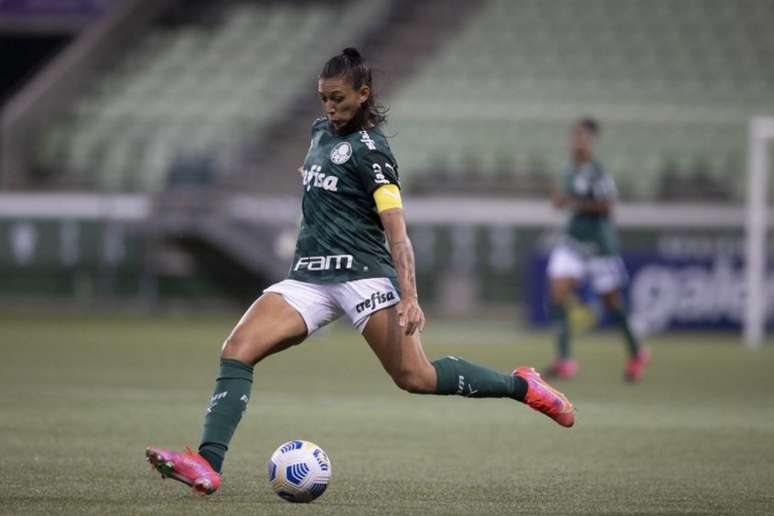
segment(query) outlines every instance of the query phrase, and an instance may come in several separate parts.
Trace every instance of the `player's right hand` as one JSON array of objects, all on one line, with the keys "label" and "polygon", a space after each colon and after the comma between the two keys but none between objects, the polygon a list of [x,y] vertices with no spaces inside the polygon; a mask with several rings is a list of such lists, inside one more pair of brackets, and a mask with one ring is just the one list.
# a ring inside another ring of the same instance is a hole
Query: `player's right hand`
[{"label": "player's right hand", "polygon": [[399,319],[399,326],[404,329],[405,335],[414,335],[417,330],[422,333],[426,320],[424,314],[416,298],[407,298],[400,301],[397,306],[397,311]]}]

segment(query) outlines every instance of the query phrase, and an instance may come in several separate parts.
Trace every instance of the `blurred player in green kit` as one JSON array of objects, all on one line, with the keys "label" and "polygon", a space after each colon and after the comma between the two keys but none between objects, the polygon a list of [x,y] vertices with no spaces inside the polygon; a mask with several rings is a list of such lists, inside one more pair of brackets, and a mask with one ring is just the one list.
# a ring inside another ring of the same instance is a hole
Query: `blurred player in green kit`
[{"label": "blurred player in green kit", "polygon": [[582,118],[574,124],[570,138],[570,161],[562,172],[560,189],[553,195],[553,204],[558,208],[569,211],[570,217],[561,239],[550,255],[547,272],[549,278],[552,316],[558,327],[556,359],[543,374],[561,378],[573,378],[577,373],[579,368],[571,353],[571,339],[573,331],[596,323],[596,317],[592,310],[579,302],[575,292],[584,280],[588,280],[593,290],[601,299],[605,309],[612,320],[622,331],[626,342],[628,355],[624,376],[627,381],[638,381],[642,376],[650,354],[649,349],[641,346],[631,327],[629,317],[620,292],[627,282],[627,273],[620,255],[618,236],[611,215],[617,192],[613,179],[604,170],[600,162],[594,158],[593,147],[599,132],[599,123],[591,118]]}]

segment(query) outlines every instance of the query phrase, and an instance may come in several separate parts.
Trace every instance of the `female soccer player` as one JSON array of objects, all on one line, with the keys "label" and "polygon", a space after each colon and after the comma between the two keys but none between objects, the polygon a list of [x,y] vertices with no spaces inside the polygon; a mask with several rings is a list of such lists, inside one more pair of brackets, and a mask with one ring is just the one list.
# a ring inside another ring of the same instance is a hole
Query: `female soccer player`
[{"label": "female soccer player", "polygon": [[551,253],[548,266],[553,315],[560,325],[557,341],[558,357],[545,372],[547,376],[570,378],[577,374],[578,364],[571,358],[570,341],[573,320],[583,320],[574,316],[588,310],[581,307],[574,295],[580,281],[588,276],[595,292],[601,296],[605,308],[624,333],[629,356],[624,375],[629,382],[639,380],[649,359],[649,349],[641,347],[630,326],[629,320],[620,292],[627,279],[625,267],[619,254],[617,233],[609,215],[616,196],[616,188],[612,178],[605,173],[600,163],[593,158],[593,145],[599,129],[597,120],[585,118],[575,122],[570,139],[571,160],[562,174],[562,189],[554,195],[553,202],[556,207],[569,209],[572,214],[563,239]]},{"label": "female soccer player", "polygon": [[302,218],[294,259],[288,278],[267,288],[246,312],[223,344],[218,375],[205,419],[198,454],[188,450],[182,453],[151,447],[146,450],[148,461],[165,477],[170,477],[192,486],[195,493],[210,494],[219,488],[222,461],[250,397],[254,366],[264,358],[298,343],[321,327],[346,314],[370,346],[398,387],[413,393],[446,395],[453,394],[476,398],[511,398],[522,402],[568,428],[574,424],[574,408],[567,398],[544,382],[534,368],[520,367],[511,374],[504,374],[449,356],[432,362],[425,355],[419,336],[425,323],[416,288],[413,250],[406,231],[399,184],[397,165],[380,126],[385,122],[384,110],[375,103],[370,70],[356,49],[347,48],[324,64],[317,85],[325,116],[315,121],[311,131],[311,144],[302,167],[303,179]]}]

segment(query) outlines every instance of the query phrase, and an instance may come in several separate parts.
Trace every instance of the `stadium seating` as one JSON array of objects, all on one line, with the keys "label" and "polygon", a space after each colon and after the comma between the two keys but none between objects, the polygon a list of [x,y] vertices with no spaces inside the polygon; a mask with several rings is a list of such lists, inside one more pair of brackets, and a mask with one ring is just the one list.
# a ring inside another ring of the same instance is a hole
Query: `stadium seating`
[{"label": "stadium seating", "polygon": [[448,182],[473,170],[480,175],[521,172],[555,175],[566,160],[566,139],[570,122],[579,115],[589,114],[600,118],[604,128],[599,154],[627,197],[678,196],[682,179],[702,178],[707,190],[684,191],[689,196],[738,197],[742,191],[748,120],[751,115],[771,112],[774,102],[774,3],[764,0],[688,0],[677,3],[667,0],[556,0],[492,0],[448,45],[390,100],[394,146],[406,184],[422,184],[422,170],[443,170]]},{"label": "stadium seating", "polygon": [[[407,188],[431,190],[443,183],[448,191],[494,191],[508,194],[543,195],[566,159],[566,138],[571,120],[588,113],[601,119],[603,129],[599,155],[616,178],[625,198],[735,198],[742,193],[748,120],[751,115],[771,112],[774,99],[774,3],[767,0],[683,0],[622,0],[490,0],[435,54],[422,63],[417,74],[391,90],[389,132]],[[217,22],[155,27],[95,82],[64,120],[54,122],[42,141],[38,158],[42,169],[64,171],[72,183],[108,190],[158,191],[166,185],[171,169],[182,181],[188,168],[196,169],[198,178],[213,178],[213,168],[245,141],[256,142],[289,112],[287,107],[302,94],[323,60],[353,40],[353,33],[329,31],[330,26],[362,27],[363,34],[380,21],[391,4],[388,0],[367,0],[342,9],[323,2],[283,2],[227,3]],[[438,8],[456,9],[452,1]]]},{"label": "stadium seating", "polygon": [[229,4],[218,22],[154,27],[109,70],[105,71],[64,120],[54,123],[44,138],[39,157],[41,168],[51,168],[67,173],[72,183],[108,190],[157,191],[164,187],[169,172],[180,161],[188,163],[200,156],[203,167],[211,164],[213,155],[238,145],[246,139],[257,139],[285,111],[292,100],[318,71],[319,64],[342,47],[346,34],[338,35],[329,28],[338,24],[357,27],[367,25],[366,20],[378,17],[387,0],[368,0],[340,10],[318,3],[296,3],[270,2]]}]

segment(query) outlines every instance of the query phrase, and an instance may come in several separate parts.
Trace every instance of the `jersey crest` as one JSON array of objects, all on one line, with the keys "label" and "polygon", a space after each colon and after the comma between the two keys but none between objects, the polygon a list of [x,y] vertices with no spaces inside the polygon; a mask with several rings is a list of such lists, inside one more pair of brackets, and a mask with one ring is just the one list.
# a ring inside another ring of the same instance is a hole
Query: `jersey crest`
[{"label": "jersey crest", "polygon": [[352,147],[349,142],[341,142],[333,147],[330,153],[330,158],[333,163],[339,165],[346,163],[352,155]]}]

